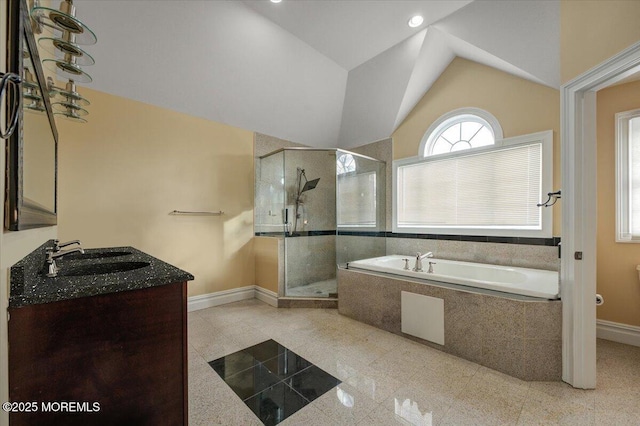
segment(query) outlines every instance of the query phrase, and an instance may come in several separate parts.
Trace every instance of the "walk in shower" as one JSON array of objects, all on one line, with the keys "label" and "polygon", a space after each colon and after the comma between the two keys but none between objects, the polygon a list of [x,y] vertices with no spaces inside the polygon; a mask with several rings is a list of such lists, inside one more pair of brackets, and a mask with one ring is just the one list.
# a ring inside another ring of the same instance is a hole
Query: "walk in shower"
[{"label": "walk in shower", "polygon": [[385,255],[385,226],[386,222],[385,189],[386,166],[384,162],[369,157],[338,149],[284,148],[260,157],[256,168],[255,235],[282,238],[284,242],[282,281],[278,293],[279,297],[337,298],[336,265],[354,260]]}]

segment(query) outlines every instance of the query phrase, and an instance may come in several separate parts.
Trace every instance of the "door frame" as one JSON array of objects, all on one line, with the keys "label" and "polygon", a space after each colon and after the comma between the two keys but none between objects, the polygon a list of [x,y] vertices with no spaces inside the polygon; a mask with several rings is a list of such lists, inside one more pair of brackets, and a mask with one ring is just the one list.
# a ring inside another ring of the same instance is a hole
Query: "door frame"
[{"label": "door frame", "polygon": [[[596,388],[596,307],[595,303],[596,283],[597,186],[596,171],[597,162],[596,149],[596,92],[618,82],[640,70],[640,41],[565,84],[561,88],[561,106],[562,200],[563,204],[562,221],[562,251],[560,279],[563,304],[562,380],[577,388],[592,389]],[[577,252],[582,254],[581,260],[577,260]]]}]

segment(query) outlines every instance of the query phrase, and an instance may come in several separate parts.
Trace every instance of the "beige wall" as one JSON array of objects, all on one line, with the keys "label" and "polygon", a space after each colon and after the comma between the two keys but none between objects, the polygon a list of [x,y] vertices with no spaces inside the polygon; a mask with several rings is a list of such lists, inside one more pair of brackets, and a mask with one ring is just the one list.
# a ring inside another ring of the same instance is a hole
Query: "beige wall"
[{"label": "beige wall", "polygon": [[[59,239],[81,239],[85,247],[96,247],[130,245],[192,273],[196,279],[188,285],[189,296],[204,294],[254,284],[254,264],[252,244],[253,228],[253,133],[248,131],[104,93],[82,88],[82,93],[92,102],[88,123],[83,125],[61,120],[59,124],[61,138],[59,172]],[[224,216],[174,216],[167,214],[175,209],[193,211],[225,211]]]},{"label": "beige wall", "polygon": [[640,108],[640,81],[606,88],[597,93],[597,182],[598,199],[597,264],[597,291],[605,298],[605,304],[597,308],[597,314],[599,319],[640,326],[640,283],[636,269],[636,265],[640,264],[640,244],[615,242],[615,220],[616,212],[615,181],[616,177],[615,162],[615,113]]},{"label": "beige wall", "polygon": [[[559,141],[560,117],[559,91],[551,88],[528,81],[480,64],[460,58],[456,58],[434,84],[393,134],[393,150],[394,160],[418,155],[419,144],[428,127],[440,116],[454,109],[466,107],[476,107],[489,111],[500,121],[505,138],[547,130],[554,130],[554,189],[561,188],[560,161],[560,145]],[[561,217],[561,206],[559,202],[554,208],[554,222],[553,235],[560,235]]]},{"label": "beige wall", "polygon": [[279,246],[281,239],[270,237],[254,237],[255,269],[255,284],[268,290],[278,293],[279,281]]},{"label": "beige wall", "polygon": [[602,62],[640,40],[640,1],[634,0],[562,0],[561,5],[560,38],[561,46],[561,81],[565,83]]}]

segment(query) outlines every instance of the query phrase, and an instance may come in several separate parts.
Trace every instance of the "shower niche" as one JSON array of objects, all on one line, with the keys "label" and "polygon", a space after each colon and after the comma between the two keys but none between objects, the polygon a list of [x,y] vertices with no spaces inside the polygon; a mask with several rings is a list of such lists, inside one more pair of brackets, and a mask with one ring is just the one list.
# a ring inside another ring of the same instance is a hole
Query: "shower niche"
[{"label": "shower niche", "polygon": [[336,266],[353,260],[385,255],[385,226],[386,222],[385,189],[386,164],[382,161],[339,149],[284,148],[260,157],[256,169],[255,220],[255,235],[282,239],[278,293],[278,298],[315,298],[328,299],[337,298]]}]

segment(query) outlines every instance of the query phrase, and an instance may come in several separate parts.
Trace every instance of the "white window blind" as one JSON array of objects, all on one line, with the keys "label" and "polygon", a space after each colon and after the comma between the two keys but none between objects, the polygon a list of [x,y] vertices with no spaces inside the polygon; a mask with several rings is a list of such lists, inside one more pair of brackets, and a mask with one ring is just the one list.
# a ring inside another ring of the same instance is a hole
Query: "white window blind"
[{"label": "white window blind", "polygon": [[338,195],[337,222],[339,227],[372,227],[376,226],[376,176],[375,172],[368,172],[359,174],[344,174],[338,175],[337,183]]},{"label": "white window blind", "polygon": [[616,242],[640,242],[640,109],[616,114],[617,125],[616,129],[617,157],[617,185],[616,189],[617,225]]},{"label": "white window blind", "polygon": [[419,163],[397,166],[397,190],[396,211],[398,228],[472,228],[538,230],[542,229],[542,211],[536,205],[541,199],[543,147],[541,141],[524,145],[511,146],[446,158],[428,157]]},{"label": "white window blind", "polygon": [[628,131],[630,159],[630,181],[629,185],[631,202],[631,221],[630,225],[632,238],[640,238],[640,116],[629,119],[628,125],[629,127]]}]

